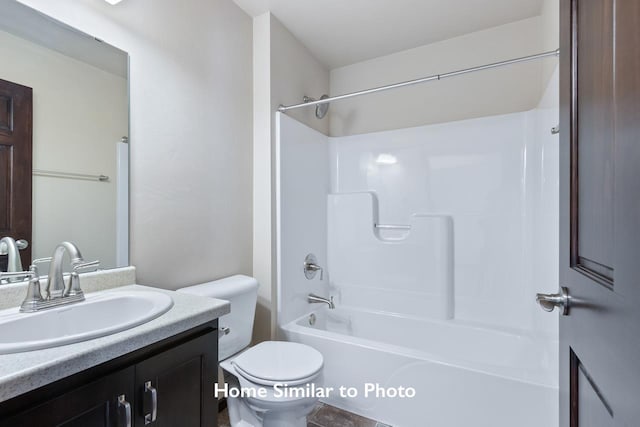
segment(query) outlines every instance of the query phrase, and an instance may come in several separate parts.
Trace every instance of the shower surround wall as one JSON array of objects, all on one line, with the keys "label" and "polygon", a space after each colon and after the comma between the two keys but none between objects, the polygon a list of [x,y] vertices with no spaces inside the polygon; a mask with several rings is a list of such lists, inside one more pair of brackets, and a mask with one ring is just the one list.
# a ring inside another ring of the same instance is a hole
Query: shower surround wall
[{"label": "shower surround wall", "polygon": [[[536,219],[532,197],[542,183],[541,168],[534,153],[536,141],[533,137],[536,115],[535,111],[391,131],[330,139],[332,193],[342,194],[368,192],[375,200],[374,214],[382,224],[412,224],[412,215],[438,215],[450,217],[453,223],[455,319],[502,327],[531,330],[535,316],[540,314],[533,303],[533,297],[541,285],[531,280],[534,230],[530,229]],[[359,281],[355,276],[337,277],[334,272],[342,272],[351,261],[343,248],[343,234],[329,234],[330,271],[333,286],[342,291],[358,285],[360,292],[345,294],[350,296],[339,301],[346,305],[359,305],[360,294],[367,292],[372,280]],[[373,236],[371,213],[353,212],[352,222],[368,222],[369,233]],[[379,262],[359,267],[369,270],[372,275],[384,275],[388,266]],[[392,295],[398,286],[393,280],[375,283],[376,290],[385,289]],[[422,286],[428,289],[431,285],[426,280]],[[414,232],[413,228],[407,235],[408,240]],[[364,243],[357,242],[352,251]],[[426,309],[422,315],[430,317]]]},{"label": "shower surround wall", "polygon": [[[557,425],[557,359],[558,319],[537,308],[534,293],[557,290],[558,138],[549,132],[558,119],[556,76],[541,103],[546,109],[353,136],[330,138],[278,112],[277,145],[278,330],[282,338],[312,345],[324,354],[326,383],[329,387],[353,386],[362,391],[365,382],[416,387],[415,399],[331,398],[325,401],[396,426],[445,425],[454,427],[472,425],[495,427]],[[305,280],[301,264],[309,251],[315,253],[325,270],[324,279]],[[309,292],[335,297],[337,310],[307,303],[306,297]],[[411,226],[407,229],[376,229],[373,224]]]},{"label": "shower surround wall", "polygon": [[[327,216],[326,201],[330,183],[329,170],[329,154],[326,136],[281,113],[276,113],[276,192],[277,206],[276,210],[277,236],[277,284],[288,284],[277,288],[277,321],[279,325],[289,322],[308,312],[307,294],[312,293],[326,296],[328,287],[327,260]],[[318,274],[311,280],[307,280],[303,273],[303,265],[306,255],[312,253],[316,255],[318,264],[326,269],[322,275]]]}]

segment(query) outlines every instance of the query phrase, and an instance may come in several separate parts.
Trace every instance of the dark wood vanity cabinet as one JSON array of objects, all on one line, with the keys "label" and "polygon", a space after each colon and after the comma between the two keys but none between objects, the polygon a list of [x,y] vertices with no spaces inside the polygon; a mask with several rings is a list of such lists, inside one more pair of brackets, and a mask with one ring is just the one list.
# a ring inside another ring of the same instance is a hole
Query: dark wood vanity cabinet
[{"label": "dark wood vanity cabinet", "polygon": [[[42,403],[34,403],[33,407],[14,417],[5,418],[0,422],[1,426],[34,426],[95,427],[106,427],[127,426],[124,422],[125,414],[125,404],[131,405],[131,400],[134,394],[134,385],[132,380],[134,375],[134,366],[103,377],[78,388],[67,392]],[[118,396],[125,396],[125,402],[118,402]],[[123,422],[118,420],[119,411]]]},{"label": "dark wood vanity cabinet", "polygon": [[217,351],[213,352],[217,343],[217,331],[195,339],[175,348],[152,357],[136,365],[135,373],[136,395],[139,399],[136,403],[135,419],[134,426],[145,426],[145,416],[150,417],[154,407],[158,409],[154,426],[172,427],[177,426],[184,427],[215,426],[218,406],[214,393],[214,384],[217,380]]},{"label": "dark wood vanity cabinet", "polygon": [[214,396],[213,387],[217,379],[217,321],[187,332],[33,391],[0,404],[0,427],[44,427],[53,426],[76,427],[138,427],[142,426],[173,427],[215,427],[217,423],[217,400]]}]

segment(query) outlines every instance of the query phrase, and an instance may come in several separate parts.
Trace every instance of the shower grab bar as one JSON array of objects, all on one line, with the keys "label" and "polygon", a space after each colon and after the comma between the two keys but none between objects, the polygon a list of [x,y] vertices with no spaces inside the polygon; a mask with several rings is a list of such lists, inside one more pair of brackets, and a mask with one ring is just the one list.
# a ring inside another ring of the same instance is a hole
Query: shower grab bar
[{"label": "shower grab bar", "polygon": [[374,228],[378,229],[391,230],[411,230],[411,226],[409,225],[388,224],[380,224],[376,223],[375,225],[374,223]]}]

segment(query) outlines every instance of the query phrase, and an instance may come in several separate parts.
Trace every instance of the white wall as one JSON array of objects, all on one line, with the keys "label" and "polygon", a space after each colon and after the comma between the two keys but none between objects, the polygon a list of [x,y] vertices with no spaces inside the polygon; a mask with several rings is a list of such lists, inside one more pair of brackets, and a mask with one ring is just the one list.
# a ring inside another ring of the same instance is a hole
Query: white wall
[{"label": "white wall", "polygon": [[272,203],[272,142],[271,71],[270,62],[271,42],[270,38],[271,20],[269,13],[253,19],[253,106],[254,110],[253,121],[253,275],[259,282],[258,298],[254,326],[253,342],[257,342],[270,339],[273,333],[272,306],[273,295],[271,286],[274,281],[275,241],[272,237],[274,228],[273,223],[275,207]]},{"label": "white wall", "polygon": [[35,176],[33,183],[33,225],[32,246],[34,259],[50,256],[55,246],[62,241],[70,240],[79,245],[86,260],[100,259],[102,268],[116,267],[116,218],[116,143],[124,136],[128,136],[128,85],[126,79],[0,30],[0,78],[33,88],[33,169],[110,176],[110,182],[95,182]]},{"label": "white wall", "polygon": [[[317,97],[329,91],[329,73],[293,35],[269,12],[254,18],[254,155],[253,159],[254,171],[254,206],[253,271],[260,284],[254,341],[269,339],[275,332],[276,271],[275,240],[275,188],[275,112],[280,104],[300,103],[303,95]],[[297,110],[293,116],[302,122],[327,135],[329,129],[328,118],[321,120],[316,119],[312,109]]]},{"label": "white wall", "polygon": [[116,46],[130,53],[131,163],[131,263],[137,266],[137,278],[140,283],[167,288],[176,288],[238,273],[252,274],[252,85],[252,20],[230,0],[145,0],[125,1],[115,7],[100,0],[51,1],[47,0],[20,0],[25,4]]},{"label": "white wall", "polygon": [[[557,63],[557,59],[547,59],[477,73],[338,102],[330,106],[331,136],[349,135],[459,120],[529,110],[536,107],[546,84],[542,76],[543,62]],[[537,53],[545,50],[553,50],[558,47],[547,48],[552,41],[545,42],[551,29],[548,24],[554,18],[544,15],[477,32],[339,68],[331,71],[331,96],[355,91]]]},{"label": "white wall", "polygon": [[[543,38],[542,42],[543,46],[543,50],[547,51],[559,48],[559,24],[560,20],[559,13],[559,0],[544,0],[541,15],[542,34]],[[556,99],[552,99],[548,96],[544,97],[549,91],[548,87],[554,85],[553,80],[553,75],[558,66],[558,61],[543,61],[542,80],[543,88],[547,88],[541,97],[539,107],[542,108],[555,108],[558,104]],[[552,103],[545,103],[545,99],[551,102]]]}]

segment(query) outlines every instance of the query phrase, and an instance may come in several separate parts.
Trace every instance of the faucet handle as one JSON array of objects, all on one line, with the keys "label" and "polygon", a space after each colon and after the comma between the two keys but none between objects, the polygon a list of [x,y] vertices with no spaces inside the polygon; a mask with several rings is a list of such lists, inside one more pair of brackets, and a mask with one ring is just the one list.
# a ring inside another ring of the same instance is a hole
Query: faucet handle
[{"label": "faucet handle", "polygon": [[74,271],[70,275],[69,284],[64,293],[64,297],[71,297],[84,298],[84,294],[80,286],[80,280],[78,272],[74,268]]},{"label": "faucet handle", "polygon": [[42,258],[40,259],[33,260],[29,268],[30,269],[26,271],[8,272],[0,272],[0,279],[8,278],[19,278],[26,279],[35,278],[39,278],[39,274],[37,266],[38,263],[49,262],[51,261],[51,258]]},{"label": "faucet handle", "polygon": [[39,306],[44,300],[42,296],[40,285],[40,279],[37,273],[37,269],[33,263],[30,268],[31,277],[28,284],[27,290],[27,294],[20,307],[19,312],[33,312],[37,311]]},{"label": "faucet handle", "polygon": [[0,272],[0,279],[6,279],[15,278],[24,279],[28,278],[37,277],[37,272],[35,272],[31,270],[27,271],[9,272]]},{"label": "faucet handle", "polygon": [[69,284],[64,293],[64,297],[74,297],[80,299],[84,299],[84,294],[80,286],[79,270],[95,267],[97,268],[100,263],[99,259],[94,261],[79,263],[73,265],[72,270],[73,270],[70,275]]},{"label": "faucet handle", "polygon": [[96,267],[96,269],[98,268],[100,264],[99,260],[89,262],[85,262],[73,265],[73,271],[77,273],[79,270],[83,270],[89,268]]},{"label": "faucet handle", "polygon": [[323,280],[323,269],[318,263],[316,256],[313,254],[308,254],[305,258],[303,265],[303,271],[305,276],[308,280],[312,280],[316,275],[319,270],[320,272],[320,280]]},{"label": "faucet handle", "polygon": [[35,273],[35,276],[39,277],[38,263],[39,264],[44,263],[48,263],[52,261],[52,257],[49,257],[45,258],[41,258],[33,260],[30,266],[29,270]]},{"label": "faucet handle", "polygon": [[0,278],[19,278],[26,279],[35,278],[39,278],[39,273],[37,265],[40,263],[50,262],[53,259],[49,257],[50,258],[42,258],[33,260],[30,266],[28,271],[10,272],[0,272]]}]

